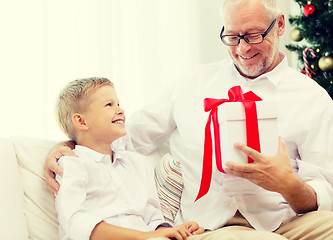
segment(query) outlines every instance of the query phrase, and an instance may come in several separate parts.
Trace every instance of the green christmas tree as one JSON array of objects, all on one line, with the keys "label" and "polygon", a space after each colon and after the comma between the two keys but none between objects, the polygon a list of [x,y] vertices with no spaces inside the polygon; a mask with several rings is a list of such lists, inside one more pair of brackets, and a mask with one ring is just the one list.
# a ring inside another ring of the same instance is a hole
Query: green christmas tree
[{"label": "green christmas tree", "polygon": [[300,5],[300,14],[295,16],[290,16],[289,21],[293,28],[290,34],[291,38],[295,43],[285,46],[291,51],[297,53],[301,68],[302,73],[306,74],[312,78],[328,92],[333,100],[333,21],[333,0],[294,0]]}]

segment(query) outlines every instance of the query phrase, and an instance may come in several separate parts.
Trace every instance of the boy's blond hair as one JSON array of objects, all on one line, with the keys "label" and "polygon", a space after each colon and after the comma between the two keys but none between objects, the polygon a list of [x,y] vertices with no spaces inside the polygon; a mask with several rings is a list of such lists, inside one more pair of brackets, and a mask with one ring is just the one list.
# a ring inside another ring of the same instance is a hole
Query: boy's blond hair
[{"label": "boy's blond hair", "polygon": [[80,107],[81,106],[80,101],[86,96],[87,96],[90,90],[99,88],[103,86],[109,86],[114,87],[113,83],[109,79],[105,78],[91,77],[93,78],[78,79],[71,82],[66,85],[64,89],[60,92],[58,100],[56,105],[57,117],[57,121],[62,131],[72,140],[76,140],[76,134],[72,120],[73,115],[81,110]]}]

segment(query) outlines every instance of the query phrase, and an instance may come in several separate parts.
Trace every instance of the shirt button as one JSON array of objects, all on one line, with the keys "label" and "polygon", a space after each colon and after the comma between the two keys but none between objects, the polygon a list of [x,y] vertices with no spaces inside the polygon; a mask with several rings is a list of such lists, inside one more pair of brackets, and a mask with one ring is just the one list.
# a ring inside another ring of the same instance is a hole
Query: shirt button
[{"label": "shirt button", "polygon": [[240,203],[242,201],[241,197],[237,196],[236,195],[235,199],[237,203]]},{"label": "shirt button", "polygon": [[224,188],[223,191],[227,193],[230,192],[230,188]]}]

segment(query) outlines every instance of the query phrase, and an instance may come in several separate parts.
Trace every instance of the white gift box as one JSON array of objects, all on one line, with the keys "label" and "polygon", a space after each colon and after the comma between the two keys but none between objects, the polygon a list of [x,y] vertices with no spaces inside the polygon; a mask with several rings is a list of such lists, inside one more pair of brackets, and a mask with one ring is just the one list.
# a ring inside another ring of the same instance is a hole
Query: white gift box
[{"label": "white gift box", "polygon": [[[242,152],[236,149],[233,145],[237,142],[247,145],[246,134],[245,109],[242,102],[226,102],[218,107],[218,119],[220,127],[221,152],[222,162],[222,167],[225,168],[225,164],[227,161],[231,161],[239,163],[248,163],[248,157]],[[258,124],[260,145],[261,153],[265,155],[276,155],[278,151],[278,130],[277,121],[278,113],[276,103],[260,101],[256,101]]]}]

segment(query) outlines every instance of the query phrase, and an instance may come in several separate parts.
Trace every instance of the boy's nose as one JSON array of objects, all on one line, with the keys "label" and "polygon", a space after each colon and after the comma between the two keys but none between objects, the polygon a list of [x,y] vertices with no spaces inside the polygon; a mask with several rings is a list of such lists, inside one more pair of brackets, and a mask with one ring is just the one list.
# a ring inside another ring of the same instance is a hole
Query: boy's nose
[{"label": "boy's nose", "polygon": [[120,114],[124,114],[124,109],[120,107],[118,107],[118,109],[117,113]]}]

